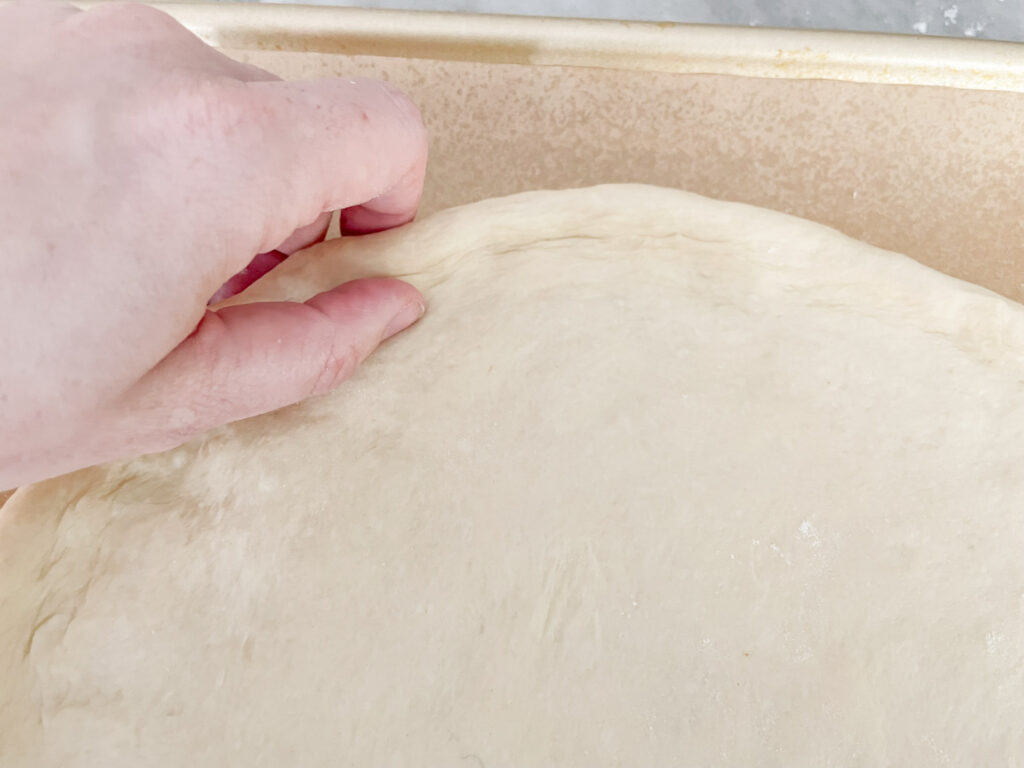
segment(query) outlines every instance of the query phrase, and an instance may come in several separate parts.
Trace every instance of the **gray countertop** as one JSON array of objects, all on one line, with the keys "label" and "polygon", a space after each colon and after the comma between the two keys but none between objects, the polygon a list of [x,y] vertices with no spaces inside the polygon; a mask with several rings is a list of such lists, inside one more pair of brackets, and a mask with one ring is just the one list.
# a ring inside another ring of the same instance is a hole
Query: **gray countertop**
[{"label": "gray countertop", "polygon": [[607,18],[762,26],[822,28],[970,37],[1024,41],[1024,0],[299,0],[307,4],[491,13],[538,14],[557,16]]}]

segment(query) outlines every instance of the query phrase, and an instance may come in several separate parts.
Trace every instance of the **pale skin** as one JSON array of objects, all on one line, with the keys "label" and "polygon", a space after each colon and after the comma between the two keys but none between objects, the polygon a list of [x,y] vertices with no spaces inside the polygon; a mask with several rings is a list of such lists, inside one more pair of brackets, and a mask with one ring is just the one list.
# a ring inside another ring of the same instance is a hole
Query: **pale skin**
[{"label": "pale skin", "polygon": [[415,217],[426,164],[426,134],[418,111],[405,95],[380,82],[344,79],[289,84],[213,50],[160,11],[137,5],[110,5],[83,12],[63,4],[26,2],[0,8],[0,491],[109,460],[168,449],[216,426],[272,410],[331,390],[383,341],[416,321],[424,311],[423,298],[410,284],[385,278],[343,284],[302,303],[260,303],[217,308],[216,301],[238,291],[247,280],[235,277],[253,261],[258,273],[282,257],[323,238],[331,211],[340,210],[343,232],[354,235],[402,225]]}]

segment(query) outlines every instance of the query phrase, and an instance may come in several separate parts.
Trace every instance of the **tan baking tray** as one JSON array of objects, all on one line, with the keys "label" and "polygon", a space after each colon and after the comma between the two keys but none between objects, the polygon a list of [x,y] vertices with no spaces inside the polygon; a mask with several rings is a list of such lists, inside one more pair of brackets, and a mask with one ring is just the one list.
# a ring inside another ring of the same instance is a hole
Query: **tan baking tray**
[{"label": "tan baking tray", "polygon": [[872,35],[261,5],[168,3],[161,6],[205,39],[236,57],[290,78],[360,75],[386,78],[403,86],[420,103],[433,138],[424,211],[523,190],[630,181],[684,188],[714,197],[761,205],[813,219],[1018,299],[1024,298],[1024,183],[1024,45]]},{"label": "tan baking tray", "polygon": [[975,41],[859,34],[264,5],[170,3],[162,6],[210,43],[287,78],[359,75],[387,78],[401,85],[419,101],[433,137],[425,211],[517,191],[629,180],[678,187],[714,197],[757,204],[813,219],[1018,299],[1024,298],[1024,184],[1024,45]]}]

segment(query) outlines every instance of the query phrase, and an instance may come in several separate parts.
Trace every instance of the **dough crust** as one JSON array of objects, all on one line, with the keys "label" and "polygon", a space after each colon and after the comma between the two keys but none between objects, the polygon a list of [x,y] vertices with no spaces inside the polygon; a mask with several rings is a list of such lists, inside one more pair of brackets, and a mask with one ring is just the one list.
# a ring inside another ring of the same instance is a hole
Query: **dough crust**
[{"label": "dough crust", "polygon": [[0,764],[7,766],[736,766],[1020,766],[1024,738],[1024,307],[801,219],[670,190],[618,186],[520,195],[446,211],[400,231],[324,244],[294,258],[246,294],[245,300],[306,297],[336,282],[379,273],[404,276],[426,292],[430,309],[419,325],[388,343],[341,390],[313,401],[218,430],[178,450],[89,470],[19,490],[0,511]]}]

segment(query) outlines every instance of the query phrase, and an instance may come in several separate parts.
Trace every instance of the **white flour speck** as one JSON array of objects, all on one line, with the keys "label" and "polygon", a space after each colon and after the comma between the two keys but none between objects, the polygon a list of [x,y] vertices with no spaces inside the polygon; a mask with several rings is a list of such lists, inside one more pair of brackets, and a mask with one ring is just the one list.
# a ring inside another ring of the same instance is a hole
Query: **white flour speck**
[{"label": "white flour speck", "polygon": [[809,520],[805,520],[799,525],[799,530],[801,537],[808,541],[813,547],[820,546],[821,542],[820,538],[813,523]]},{"label": "white flour speck", "polygon": [[958,5],[954,4],[943,12],[944,22],[947,26],[957,24],[959,9]]},{"label": "white flour speck", "polygon": [[988,632],[986,635],[986,647],[988,655],[994,655],[999,652],[1000,646],[1005,639],[1005,636],[996,632]]},{"label": "white flour speck", "polygon": [[800,646],[794,654],[793,659],[794,663],[802,663],[812,658],[813,654],[809,648],[805,646]]},{"label": "white flour speck", "polygon": [[928,23],[925,21],[920,21],[912,25],[913,30],[919,34],[926,34],[928,29]]},{"label": "white flour speck", "polygon": [[781,558],[782,558],[787,565],[792,565],[792,562],[789,556],[781,551],[781,549],[775,544],[773,543],[769,545],[770,549]]}]

